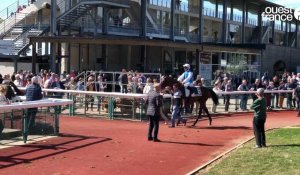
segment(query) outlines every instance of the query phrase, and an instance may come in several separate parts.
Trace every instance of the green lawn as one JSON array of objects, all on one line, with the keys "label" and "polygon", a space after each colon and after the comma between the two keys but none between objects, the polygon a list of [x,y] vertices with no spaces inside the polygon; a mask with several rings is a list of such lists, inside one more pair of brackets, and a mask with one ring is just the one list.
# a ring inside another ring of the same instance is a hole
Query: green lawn
[{"label": "green lawn", "polygon": [[280,174],[285,175],[300,175],[300,128],[285,128],[268,132],[266,136],[267,142],[267,148],[257,149],[253,149],[255,142],[254,140],[246,144],[242,147],[238,149],[222,160],[214,166],[210,168],[204,172],[200,172],[200,174],[215,175],[263,175],[261,174],[270,175]]}]

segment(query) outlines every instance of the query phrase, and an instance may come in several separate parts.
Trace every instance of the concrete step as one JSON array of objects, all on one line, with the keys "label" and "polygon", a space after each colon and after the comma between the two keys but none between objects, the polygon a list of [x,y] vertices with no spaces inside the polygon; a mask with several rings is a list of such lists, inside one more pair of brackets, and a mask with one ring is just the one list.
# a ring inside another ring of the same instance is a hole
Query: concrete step
[{"label": "concrete step", "polygon": [[12,129],[4,128],[4,129],[1,135],[0,136],[0,140],[4,140],[9,139],[16,137],[18,137],[22,135],[22,131],[19,129]]}]

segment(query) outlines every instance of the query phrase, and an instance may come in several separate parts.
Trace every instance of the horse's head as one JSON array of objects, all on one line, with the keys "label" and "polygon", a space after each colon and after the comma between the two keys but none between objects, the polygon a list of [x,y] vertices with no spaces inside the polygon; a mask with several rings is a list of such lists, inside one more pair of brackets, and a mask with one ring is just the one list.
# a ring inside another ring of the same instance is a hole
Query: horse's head
[{"label": "horse's head", "polygon": [[181,87],[181,84],[175,79],[171,77],[167,76],[166,77],[165,76],[160,84],[161,85],[161,89],[165,89],[167,87],[171,87],[173,90],[173,85],[176,84],[180,85],[178,86]]}]

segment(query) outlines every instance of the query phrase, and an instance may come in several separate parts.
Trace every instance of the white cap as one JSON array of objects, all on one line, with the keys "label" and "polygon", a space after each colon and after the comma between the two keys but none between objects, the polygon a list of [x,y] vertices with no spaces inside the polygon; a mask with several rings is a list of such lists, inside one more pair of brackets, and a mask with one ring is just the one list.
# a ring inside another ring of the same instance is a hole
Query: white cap
[{"label": "white cap", "polygon": [[188,64],[184,64],[183,67],[191,68],[190,67],[190,65]]}]

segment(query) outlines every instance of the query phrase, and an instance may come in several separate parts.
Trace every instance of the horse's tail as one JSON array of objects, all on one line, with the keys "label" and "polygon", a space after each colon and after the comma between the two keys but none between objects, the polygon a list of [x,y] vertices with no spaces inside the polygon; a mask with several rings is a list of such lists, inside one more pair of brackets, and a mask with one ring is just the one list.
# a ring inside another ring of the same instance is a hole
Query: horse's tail
[{"label": "horse's tail", "polygon": [[211,93],[211,97],[215,105],[218,105],[219,101],[218,103],[218,97],[216,93],[211,89],[209,89],[210,93]]}]

